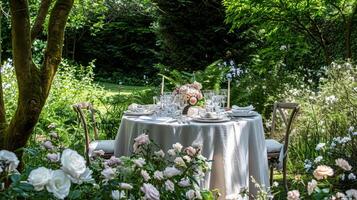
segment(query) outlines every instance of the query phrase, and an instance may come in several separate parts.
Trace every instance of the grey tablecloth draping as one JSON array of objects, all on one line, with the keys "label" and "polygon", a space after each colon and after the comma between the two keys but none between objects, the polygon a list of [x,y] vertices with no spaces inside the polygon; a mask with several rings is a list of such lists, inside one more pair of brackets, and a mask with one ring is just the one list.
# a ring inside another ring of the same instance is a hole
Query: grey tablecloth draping
[{"label": "grey tablecloth draping", "polygon": [[185,146],[202,146],[202,155],[211,161],[211,171],[206,174],[202,187],[213,189],[218,188],[222,194],[223,199],[241,199],[239,193],[242,188],[248,188],[250,193],[256,194],[256,189],[254,185],[250,180],[250,177],[254,177],[257,182],[268,187],[269,185],[267,154],[261,115],[252,117],[238,118],[228,122],[218,123],[200,123],[192,121],[184,124],[176,122],[160,122],[152,120],[146,120],[138,117],[126,116],[123,117],[118,133],[116,137],[114,153],[117,156],[130,155],[132,151],[132,146],[134,138],[141,134],[144,130],[148,130],[150,138],[154,141],[165,151],[172,148],[172,144],[178,142]]}]

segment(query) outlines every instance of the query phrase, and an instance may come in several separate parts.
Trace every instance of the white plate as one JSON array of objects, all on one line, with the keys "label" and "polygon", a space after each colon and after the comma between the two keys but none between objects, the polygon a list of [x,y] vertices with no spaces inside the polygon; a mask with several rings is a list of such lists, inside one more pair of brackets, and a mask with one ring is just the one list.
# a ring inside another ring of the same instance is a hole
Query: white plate
[{"label": "white plate", "polygon": [[124,111],[124,114],[130,116],[139,116],[148,115],[152,115],[153,113],[153,111],[136,112],[132,111]]},{"label": "white plate", "polygon": [[193,118],[192,121],[200,122],[209,123],[214,123],[227,122],[231,120],[228,118],[215,118],[217,119],[213,118]]}]

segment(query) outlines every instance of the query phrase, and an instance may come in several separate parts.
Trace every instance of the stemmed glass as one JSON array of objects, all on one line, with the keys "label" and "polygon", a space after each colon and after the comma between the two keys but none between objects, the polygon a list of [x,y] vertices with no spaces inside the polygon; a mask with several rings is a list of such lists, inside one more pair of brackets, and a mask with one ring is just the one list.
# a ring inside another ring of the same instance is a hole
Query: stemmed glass
[{"label": "stemmed glass", "polygon": [[219,94],[221,97],[222,108],[223,107],[225,107],[227,101],[227,97],[228,91],[227,89],[221,89]]},{"label": "stemmed glass", "polygon": [[213,107],[212,98],[214,95],[214,91],[212,90],[202,90],[203,95],[205,99],[205,107],[207,112],[211,112],[213,111]]}]

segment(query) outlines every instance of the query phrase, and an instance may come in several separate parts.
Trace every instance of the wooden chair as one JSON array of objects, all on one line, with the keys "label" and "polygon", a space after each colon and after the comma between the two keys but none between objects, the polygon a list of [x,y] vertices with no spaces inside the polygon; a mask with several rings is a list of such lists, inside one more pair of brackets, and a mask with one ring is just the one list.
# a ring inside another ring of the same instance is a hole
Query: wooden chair
[{"label": "wooden chair", "polygon": [[[73,105],[73,109],[77,114],[78,119],[84,130],[85,138],[85,148],[86,158],[89,165],[90,163],[90,153],[92,153],[92,151],[103,150],[105,154],[104,155],[103,157],[108,158],[114,155],[114,146],[115,140],[99,140],[98,135],[98,130],[97,123],[95,117],[95,112],[96,112],[91,103],[85,102],[81,102],[83,103],[78,103]],[[92,128],[94,135],[94,140],[91,141],[90,133],[89,129]],[[86,119],[89,113],[90,117],[91,126],[88,125],[88,123]],[[88,112],[88,114],[85,114],[84,110]]]},{"label": "wooden chair", "polygon": [[[286,191],[288,191],[287,182],[286,171],[287,157],[289,141],[289,137],[292,130],[292,125],[295,119],[300,108],[298,104],[294,103],[288,103],[276,102],[274,104],[272,120],[272,125],[271,132],[273,133],[275,132],[277,117],[277,113],[279,112],[281,116],[283,122],[285,126],[285,131],[284,138],[279,141],[272,139],[266,139],[267,152],[270,169],[270,183],[272,186],[273,180],[273,172],[274,168],[279,166],[279,158],[282,150],[283,161],[282,165],[283,171],[283,183]],[[283,111],[291,111],[290,114]]]}]

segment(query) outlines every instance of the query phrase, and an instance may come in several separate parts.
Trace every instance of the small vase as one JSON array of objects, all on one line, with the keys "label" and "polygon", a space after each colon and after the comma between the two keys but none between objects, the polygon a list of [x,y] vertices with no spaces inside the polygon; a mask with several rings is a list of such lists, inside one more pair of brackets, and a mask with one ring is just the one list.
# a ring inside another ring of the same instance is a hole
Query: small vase
[{"label": "small vase", "polygon": [[189,104],[187,104],[183,109],[182,113],[183,115],[187,115],[189,108],[190,110],[191,105]]}]

